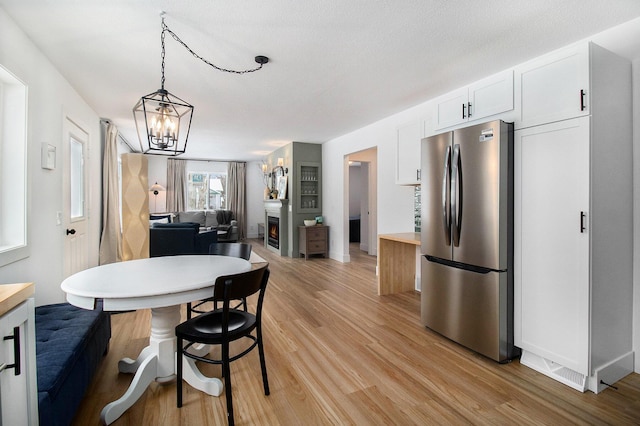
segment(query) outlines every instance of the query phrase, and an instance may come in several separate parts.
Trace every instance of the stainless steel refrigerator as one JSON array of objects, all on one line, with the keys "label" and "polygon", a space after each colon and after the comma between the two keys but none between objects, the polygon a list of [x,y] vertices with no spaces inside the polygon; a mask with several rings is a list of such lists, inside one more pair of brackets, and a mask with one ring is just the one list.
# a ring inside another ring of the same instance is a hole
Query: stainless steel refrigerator
[{"label": "stainless steel refrigerator", "polygon": [[423,139],[421,147],[422,166],[421,195],[422,206],[421,251],[421,319],[425,326],[475,351],[499,362],[508,361],[518,354],[513,345],[513,124],[498,120],[437,135]]}]

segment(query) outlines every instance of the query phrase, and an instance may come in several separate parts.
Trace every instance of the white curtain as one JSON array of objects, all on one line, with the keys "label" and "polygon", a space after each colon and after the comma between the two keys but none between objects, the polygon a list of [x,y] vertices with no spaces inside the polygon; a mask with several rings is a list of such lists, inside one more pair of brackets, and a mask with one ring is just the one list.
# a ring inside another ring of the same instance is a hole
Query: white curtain
[{"label": "white curtain", "polygon": [[227,201],[227,208],[233,212],[238,223],[238,240],[244,240],[246,236],[246,177],[246,163],[242,162],[229,162],[228,166]]},{"label": "white curtain", "polygon": [[167,190],[166,197],[167,206],[166,208],[168,212],[176,212],[185,211],[186,179],[186,161],[171,158],[167,160]]},{"label": "white curtain", "polygon": [[103,174],[102,182],[103,202],[102,232],[100,244],[99,259],[100,265],[118,262],[122,260],[122,239],[120,219],[119,181],[118,176],[118,151],[117,147],[118,129],[110,122],[107,126],[104,139]]}]

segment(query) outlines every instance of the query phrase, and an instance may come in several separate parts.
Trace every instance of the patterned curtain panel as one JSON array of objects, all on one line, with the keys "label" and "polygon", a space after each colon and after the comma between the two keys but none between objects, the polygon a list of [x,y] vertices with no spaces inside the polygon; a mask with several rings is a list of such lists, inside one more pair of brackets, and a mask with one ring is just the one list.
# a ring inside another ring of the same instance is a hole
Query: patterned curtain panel
[{"label": "patterned curtain panel", "polygon": [[227,199],[227,208],[233,212],[238,223],[238,240],[244,240],[246,236],[246,162],[229,162],[228,166]]},{"label": "patterned curtain panel", "polygon": [[103,207],[102,230],[99,253],[99,265],[119,262],[122,258],[122,239],[120,217],[119,183],[118,176],[118,150],[117,146],[118,130],[113,124],[109,123],[106,128],[104,135],[103,180]]},{"label": "patterned curtain panel", "polygon": [[167,187],[166,200],[167,206],[166,208],[168,212],[178,212],[185,211],[186,201],[186,161],[171,158],[167,160]]}]

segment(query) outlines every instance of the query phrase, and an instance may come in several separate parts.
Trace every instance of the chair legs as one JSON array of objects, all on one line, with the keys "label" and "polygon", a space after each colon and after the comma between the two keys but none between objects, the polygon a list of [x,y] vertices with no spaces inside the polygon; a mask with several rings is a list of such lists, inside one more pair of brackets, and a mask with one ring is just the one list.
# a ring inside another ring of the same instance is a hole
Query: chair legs
[{"label": "chair legs", "polygon": [[232,397],[232,390],[230,373],[229,350],[229,344],[227,343],[222,345],[222,351],[221,355],[222,361],[222,374],[224,378],[225,382],[225,393],[227,409],[228,426],[234,426],[234,417]]},{"label": "chair legs", "polygon": [[265,357],[262,339],[261,327],[258,327],[257,332],[258,346],[259,356],[262,374],[263,384],[265,395],[269,395],[270,393],[267,374]]},{"label": "chair legs", "polygon": [[183,340],[177,337],[177,358],[176,362],[177,378],[177,406],[178,408],[182,407],[183,377],[183,357],[182,352],[183,344]]}]

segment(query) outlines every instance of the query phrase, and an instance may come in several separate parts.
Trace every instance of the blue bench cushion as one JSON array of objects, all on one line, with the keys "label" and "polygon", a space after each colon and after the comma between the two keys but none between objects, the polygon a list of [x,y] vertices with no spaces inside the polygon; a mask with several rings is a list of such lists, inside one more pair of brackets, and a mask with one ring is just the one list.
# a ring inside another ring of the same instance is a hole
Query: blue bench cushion
[{"label": "blue bench cushion", "polygon": [[48,423],[53,418],[41,415],[47,408],[54,407],[53,419],[62,415],[57,408],[66,407],[67,412],[80,402],[93,377],[96,368],[106,352],[111,334],[110,316],[100,309],[92,310],[81,309],[66,303],[38,306],[35,313],[36,343],[37,384],[41,419]]}]

